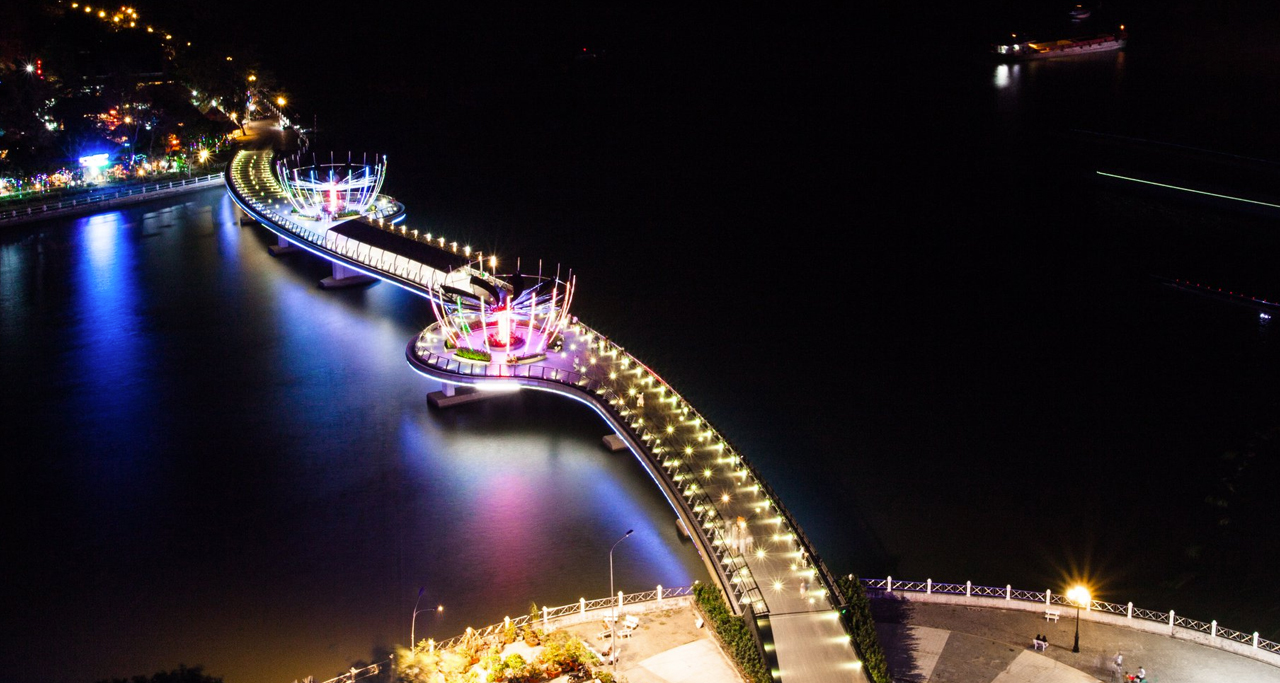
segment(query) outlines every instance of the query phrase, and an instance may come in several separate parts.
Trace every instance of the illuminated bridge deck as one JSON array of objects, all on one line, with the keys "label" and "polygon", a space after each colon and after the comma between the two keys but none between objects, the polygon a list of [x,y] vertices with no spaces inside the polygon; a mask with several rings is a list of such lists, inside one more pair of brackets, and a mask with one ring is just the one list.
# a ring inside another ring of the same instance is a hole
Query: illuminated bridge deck
[{"label": "illuminated bridge deck", "polygon": [[240,151],[227,166],[227,189],[235,202],[258,222],[284,240],[314,254],[363,274],[395,284],[426,298],[438,298],[442,285],[464,290],[471,288],[471,275],[493,282],[492,274],[466,267],[473,257],[442,237],[432,238],[379,219],[357,219],[328,223],[300,220],[291,214],[292,206],[272,171],[272,150]]},{"label": "illuminated bridge deck", "polygon": [[[423,375],[448,383],[496,389],[535,389],[567,395],[592,407],[630,447],[689,528],[714,580],[730,599],[736,612],[752,610],[767,633],[766,648],[778,663],[773,675],[777,681],[814,683],[866,681],[866,677],[833,601],[834,581],[803,532],[764,479],[744,457],[666,382],[620,347],[577,320],[564,334],[561,350],[510,364],[500,351],[487,364],[463,360],[446,347],[436,324],[408,344],[407,356],[411,365]],[[271,172],[271,152],[240,152],[227,168],[228,191],[239,206],[276,235],[323,258],[438,301],[445,286],[470,288],[462,282],[474,276],[495,281],[490,273],[468,267],[446,272],[461,256],[457,244],[432,236],[429,245],[423,235],[373,223],[329,226],[321,233],[290,218],[288,202]]]},{"label": "illuminated bridge deck", "polygon": [[[866,680],[825,585],[822,563],[777,496],[745,458],[669,385],[625,350],[579,321],[566,330],[562,349],[532,362],[507,363],[507,353],[495,351],[490,364],[462,360],[447,348],[435,325],[427,330],[406,349],[411,364],[424,375],[447,382],[493,389],[528,388],[562,394],[590,405],[625,440],[689,526],[713,576],[740,607],[750,606],[771,629],[778,662],[778,681],[839,681]],[[735,531],[741,518],[746,532]]]}]

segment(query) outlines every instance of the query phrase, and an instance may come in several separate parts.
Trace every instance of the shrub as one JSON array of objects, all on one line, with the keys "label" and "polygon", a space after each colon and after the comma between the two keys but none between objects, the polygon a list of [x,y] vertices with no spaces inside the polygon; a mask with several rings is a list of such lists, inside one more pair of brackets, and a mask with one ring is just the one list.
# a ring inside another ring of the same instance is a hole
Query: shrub
[{"label": "shrub", "polygon": [[841,611],[841,617],[846,629],[852,636],[856,652],[863,662],[864,669],[873,683],[890,683],[887,661],[876,631],[869,600],[859,579],[854,574],[839,577],[837,586],[845,606]]},{"label": "shrub", "polygon": [[761,656],[755,640],[745,622],[745,618],[733,615],[716,587],[709,584],[698,583],[695,587],[695,600],[714,628],[720,640],[751,683],[771,683],[772,678],[767,665]]},{"label": "shrub", "polygon": [[439,652],[434,652],[423,649],[410,650],[405,648],[399,648],[396,653],[396,669],[400,681],[411,683],[423,682],[433,680],[440,669],[441,660]]},{"label": "shrub", "polygon": [[540,655],[541,661],[549,666],[557,666],[564,670],[576,669],[586,666],[594,666],[599,664],[600,660],[588,650],[586,644],[578,637],[566,631],[554,631],[543,638],[544,649]]},{"label": "shrub", "polygon": [[459,358],[480,361],[490,361],[492,357],[490,353],[482,350],[466,348],[461,348],[456,351],[455,355]]}]

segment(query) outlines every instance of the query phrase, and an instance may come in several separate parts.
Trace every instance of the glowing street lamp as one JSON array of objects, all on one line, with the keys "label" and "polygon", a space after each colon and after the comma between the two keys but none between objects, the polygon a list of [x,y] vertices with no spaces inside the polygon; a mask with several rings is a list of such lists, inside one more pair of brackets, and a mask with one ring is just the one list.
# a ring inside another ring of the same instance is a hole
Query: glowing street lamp
[{"label": "glowing street lamp", "polygon": [[1067,592],[1067,597],[1076,605],[1076,614],[1075,637],[1072,652],[1079,653],[1079,616],[1081,606],[1087,604],[1091,597],[1088,589],[1080,585],[1070,588]]},{"label": "glowing street lamp", "polygon": [[283,96],[279,96],[276,100],[277,106],[283,107],[287,104],[287,100]]},{"label": "glowing street lamp", "polygon": [[420,610],[418,606],[426,588],[421,586],[415,603],[412,615],[411,626],[410,648],[411,652],[416,651],[415,629],[416,627],[416,618],[419,613],[426,610]]},{"label": "glowing street lamp", "polygon": [[610,574],[610,591],[611,613],[612,618],[610,622],[611,648],[611,661],[613,670],[616,674],[616,663],[618,656],[618,643],[616,635],[616,624],[617,618],[614,588],[613,563],[612,556],[613,551],[619,543],[631,536],[634,532],[634,529],[628,531],[614,543],[609,552]]}]

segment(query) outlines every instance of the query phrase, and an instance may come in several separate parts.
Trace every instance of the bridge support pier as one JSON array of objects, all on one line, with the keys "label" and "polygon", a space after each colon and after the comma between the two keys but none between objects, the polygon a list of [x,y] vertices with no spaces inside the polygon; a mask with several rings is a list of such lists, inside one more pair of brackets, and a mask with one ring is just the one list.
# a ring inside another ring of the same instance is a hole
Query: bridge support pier
[{"label": "bridge support pier", "polygon": [[611,433],[603,437],[602,441],[605,447],[611,452],[620,452],[618,451],[628,450],[628,446],[626,442],[616,434]]},{"label": "bridge support pier", "polygon": [[473,387],[462,387],[451,384],[444,384],[442,391],[430,392],[427,396],[428,405],[437,409],[444,409],[460,405],[484,400],[495,395],[491,392],[483,392]]},{"label": "bridge support pier", "polygon": [[376,278],[364,274],[340,264],[334,263],[331,277],[325,278],[320,282],[320,286],[325,289],[329,289],[365,285],[378,282]]},{"label": "bridge support pier", "polygon": [[271,255],[276,257],[301,251],[301,249],[287,242],[283,237],[278,237],[278,244],[268,248],[268,250]]}]

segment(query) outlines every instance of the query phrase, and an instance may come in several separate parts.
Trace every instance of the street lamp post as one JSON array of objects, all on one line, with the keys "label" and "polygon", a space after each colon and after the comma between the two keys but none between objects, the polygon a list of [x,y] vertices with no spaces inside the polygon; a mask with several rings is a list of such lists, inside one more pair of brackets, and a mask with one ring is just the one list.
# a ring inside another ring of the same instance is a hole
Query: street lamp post
[{"label": "street lamp post", "polygon": [[411,625],[410,652],[416,652],[416,641],[415,637],[416,621],[416,616],[422,611],[418,608],[421,598],[425,591],[425,587],[420,587],[419,591],[412,615]]},{"label": "street lamp post", "polygon": [[1079,627],[1080,609],[1083,603],[1086,603],[1090,598],[1090,593],[1084,586],[1076,586],[1068,590],[1067,597],[1075,603],[1076,609],[1075,637],[1072,652],[1079,653]]},{"label": "street lamp post", "polygon": [[616,622],[617,618],[615,597],[614,594],[614,583],[612,554],[617,545],[633,534],[634,529],[628,531],[614,543],[609,552],[610,578],[610,592],[611,614],[612,618],[610,622],[611,648],[611,662],[614,673],[616,673],[616,663],[618,656],[618,644],[616,634]]}]

